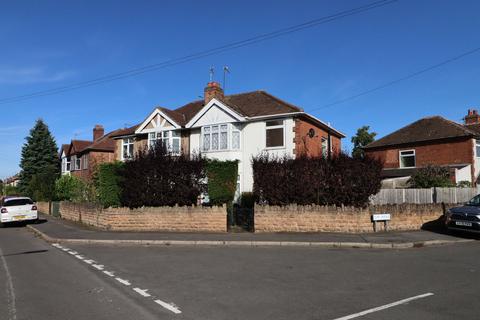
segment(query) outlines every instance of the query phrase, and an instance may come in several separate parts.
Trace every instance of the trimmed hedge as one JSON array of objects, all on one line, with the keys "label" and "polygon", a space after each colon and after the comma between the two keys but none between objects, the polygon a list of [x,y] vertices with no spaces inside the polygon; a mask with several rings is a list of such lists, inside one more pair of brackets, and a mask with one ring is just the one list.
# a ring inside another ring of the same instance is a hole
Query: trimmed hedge
[{"label": "trimmed hedge", "polygon": [[237,184],[238,168],[238,160],[230,161],[208,160],[206,163],[206,169],[208,180],[208,193],[211,205],[221,205],[225,203],[229,203],[233,201],[235,194]]},{"label": "trimmed hedge", "polygon": [[325,205],[342,205],[363,207],[368,204],[370,195],[377,193],[380,189],[381,185],[380,173],[382,168],[382,163],[374,159],[368,158],[353,158],[345,154],[340,154],[329,159],[321,158],[299,157],[294,159],[286,157],[280,158],[264,154],[253,158],[254,189],[254,195],[260,203],[267,203],[271,205],[286,205],[291,204],[308,205],[312,204]]},{"label": "trimmed hedge", "polygon": [[117,207],[121,205],[121,200],[122,190],[121,186],[122,178],[122,171],[124,167],[124,163],[120,162],[114,162],[112,163],[103,163],[98,166],[96,173],[95,182],[97,193],[98,200],[105,208],[110,207]]},{"label": "trimmed hedge", "polygon": [[195,205],[202,190],[201,182],[205,180],[204,165],[204,161],[201,157],[194,155],[190,157],[182,154],[178,156],[171,155],[158,143],[153,149],[139,151],[133,160],[125,162],[120,185],[122,189],[121,204],[128,207],[133,208],[145,206],[154,206]]}]

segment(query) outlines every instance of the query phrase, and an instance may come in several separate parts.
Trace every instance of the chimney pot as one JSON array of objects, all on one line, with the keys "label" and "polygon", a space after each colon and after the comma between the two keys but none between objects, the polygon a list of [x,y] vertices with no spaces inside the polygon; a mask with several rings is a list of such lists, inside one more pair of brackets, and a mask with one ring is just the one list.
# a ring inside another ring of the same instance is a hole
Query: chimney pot
[{"label": "chimney pot", "polygon": [[480,116],[477,109],[468,109],[468,113],[467,116],[465,116],[464,120],[466,125],[479,124],[480,124]]},{"label": "chimney pot", "polygon": [[217,82],[209,82],[205,88],[204,91],[204,101],[205,105],[209,103],[213,98],[215,98],[219,100],[223,100],[224,98],[224,92],[219,83]]},{"label": "chimney pot", "polygon": [[97,141],[99,139],[104,136],[104,127],[101,125],[96,124],[93,130],[93,141]]}]

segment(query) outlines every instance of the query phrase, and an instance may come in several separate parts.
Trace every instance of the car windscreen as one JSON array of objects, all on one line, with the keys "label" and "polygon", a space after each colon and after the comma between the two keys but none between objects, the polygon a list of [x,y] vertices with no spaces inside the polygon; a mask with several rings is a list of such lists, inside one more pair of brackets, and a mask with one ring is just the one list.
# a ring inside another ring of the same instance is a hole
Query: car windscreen
[{"label": "car windscreen", "polygon": [[14,199],[8,200],[4,200],[3,205],[5,207],[13,206],[17,206],[28,205],[33,204],[33,201],[30,199]]}]

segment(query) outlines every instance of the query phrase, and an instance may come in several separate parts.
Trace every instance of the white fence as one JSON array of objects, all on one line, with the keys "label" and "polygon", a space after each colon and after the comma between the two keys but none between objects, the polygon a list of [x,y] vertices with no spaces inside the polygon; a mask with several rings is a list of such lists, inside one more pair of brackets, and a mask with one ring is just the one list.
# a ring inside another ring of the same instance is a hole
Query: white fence
[{"label": "white fence", "polygon": [[379,193],[371,197],[371,203],[375,205],[378,204],[393,204],[410,203],[417,204],[440,203],[451,203],[453,204],[466,202],[476,195],[480,193],[480,187],[478,188],[442,188],[420,189],[381,189]]}]

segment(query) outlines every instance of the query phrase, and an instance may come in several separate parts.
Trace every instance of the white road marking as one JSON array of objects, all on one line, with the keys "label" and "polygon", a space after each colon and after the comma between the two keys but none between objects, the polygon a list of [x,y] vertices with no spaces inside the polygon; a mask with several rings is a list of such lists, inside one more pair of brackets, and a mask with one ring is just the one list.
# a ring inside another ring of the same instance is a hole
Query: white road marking
[{"label": "white road marking", "polygon": [[60,244],[56,243],[54,243],[51,245],[57,248],[63,248]]},{"label": "white road marking", "polygon": [[71,249],[64,247],[66,248],[62,248],[63,251],[69,251]]},{"label": "white road marking", "polygon": [[94,262],[95,264],[95,261],[90,259],[86,260],[83,261],[86,263],[92,265]]},{"label": "white road marking", "polygon": [[161,300],[154,300],[155,302],[163,307],[168,310],[176,314],[180,314],[181,312],[174,304],[170,304],[165,302]]},{"label": "white road marking", "polygon": [[418,295],[416,296],[401,300],[388,304],[378,307],[362,311],[358,313],[353,314],[338,318],[334,319],[335,320],[347,320],[357,318],[371,313],[380,311],[389,308],[403,304],[407,303],[411,301],[428,297],[434,295],[433,293],[426,293],[424,294]]},{"label": "white road marking", "polygon": [[75,257],[81,260],[84,260],[85,258],[83,256],[79,255],[75,255]]},{"label": "white road marking", "polygon": [[96,269],[101,271],[102,270],[104,269],[104,265],[100,265],[94,264],[92,266]]},{"label": "white road marking", "polygon": [[129,286],[132,284],[127,280],[126,280],[116,277],[115,279],[119,282],[125,285]]},{"label": "white road marking", "polygon": [[148,297],[152,296],[148,293],[147,294],[148,289],[145,289],[143,290],[139,288],[133,288],[133,290],[144,297]]},{"label": "white road marking", "polygon": [[108,275],[108,276],[113,277],[114,276],[114,272],[110,271],[104,271],[102,272]]},{"label": "white road marking", "polygon": [[16,301],[15,292],[14,290],[12,278],[5,258],[2,250],[0,247],[0,255],[4,269],[5,269],[6,277],[6,291],[8,299],[8,307],[9,319],[11,320],[15,320],[17,319],[16,312],[17,314],[16,307]]},{"label": "white road marking", "polygon": [[77,255],[79,253],[75,251],[68,251],[69,254],[73,255]]}]

